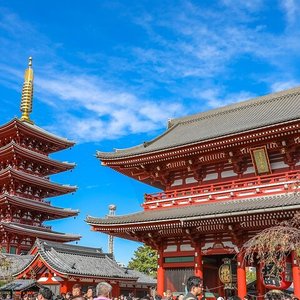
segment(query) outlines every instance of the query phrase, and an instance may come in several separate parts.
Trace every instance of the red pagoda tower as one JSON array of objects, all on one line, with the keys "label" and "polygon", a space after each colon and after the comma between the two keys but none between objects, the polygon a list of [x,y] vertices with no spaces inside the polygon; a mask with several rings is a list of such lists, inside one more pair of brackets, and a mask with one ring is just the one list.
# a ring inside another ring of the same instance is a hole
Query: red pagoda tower
[{"label": "red pagoda tower", "polygon": [[21,104],[22,115],[20,119],[14,119],[0,127],[0,242],[1,252],[16,254],[26,253],[33,245],[37,238],[59,242],[67,242],[80,239],[79,235],[68,234],[52,231],[51,226],[44,226],[44,221],[58,219],[78,215],[79,211],[51,206],[48,198],[69,193],[76,191],[76,187],[58,184],[50,181],[50,175],[73,169],[75,164],[57,161],[50,158],[49,154],[71,147],[74,143],[45,131],[34,124],[30,118],[30,114],[32,110],[33,88],[33,76],[32,61],[30,57],[28,68],[25,73]]},{"label": "red pagoda tower", "polygon": [[[266,228],[274,226],[284,220],[288,220],[300,212],[299,184],[300,174],[300,88],[295,88],[190,116],[169,121],[168,128],[164,133],[153,140],[134,147],[109,153],[100,152],[96,153],[102,164],[137,180],[161,189],[161,192],[145,196],[142,211],[127,215],[106,218],[88,217],[86,221],[91,225],[93,230],[106,233],[112,236],[143,242],[158,251],[157,291],[161,294],[168,289],[183,293],[187,277],[194,274],[203,278],[205,287],[217,295],[225,295],[229,289],[233,289],[242,298],[247,294],[246,269],[243,253],[243,244],[256,234]],[[256,295],[262,298],[267,289],[281,289],[283,281],[294,284],[294,293],[300,298],[300,268],[294,259],[286,269],[286,274],[272,280],[264,277],[264,267],[256,265]]]}]

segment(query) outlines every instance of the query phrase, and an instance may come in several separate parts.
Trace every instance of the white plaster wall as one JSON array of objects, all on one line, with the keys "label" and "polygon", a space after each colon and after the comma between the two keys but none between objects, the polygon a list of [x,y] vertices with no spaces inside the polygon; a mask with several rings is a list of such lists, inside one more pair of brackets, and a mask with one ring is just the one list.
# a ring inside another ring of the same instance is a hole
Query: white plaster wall
[{"label": "white plaster wall", "polygon": [[218,174],[216,173],[211,173],[213,174],[208,174],[204,180],[202,181],[206,181],[216,179],[218,178]]},{"label": "white plaster wall", "polygon": [[180,245],[180,251],[190,251],[194,250],[194,246],[193,248],[190,244],[184,244]]}]

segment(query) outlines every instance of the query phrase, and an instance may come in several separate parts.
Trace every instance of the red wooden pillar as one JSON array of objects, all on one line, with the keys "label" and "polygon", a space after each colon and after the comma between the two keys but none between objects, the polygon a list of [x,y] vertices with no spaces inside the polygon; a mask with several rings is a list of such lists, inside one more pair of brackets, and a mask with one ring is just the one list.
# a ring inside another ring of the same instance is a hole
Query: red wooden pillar
[{"label": "red wooden pillar", "polygon": [[194,270],[195,276],[199,276],[202,280],[203,278],[203,267],[202,260],[201,245],[197,244],[195,248],[195,266]]},{"label": "red wooden pillar", "polygon": [[164,288],[164,283],[165,271],[163,265],[163,249],[161,249],[158,254],[158,263],[157,280],[157,291],[158,295],[163,296]]},{"label": "red wooden pillar", "polygon": [[242,252],[240,252],[237,256],[237,279],[238,295],[242,300],[247,294],[247,289],[246,276],[246,272],[245,265],[244,256]]},{"label": "red wooden pillar", "polygon": [[60,293],[67,293],[68,291],[67,281],[65,280],[60,283],[61,284],[60,289]]},{"label": "red wooden pillar", "polygon": [[263,299],[266,290],[264,285],[263,282],[262,270],[262,266],[261,264],[257,264],[256,269],[256,284],[258,297],[259,299]]},{"label": "red wooden pillar", "polygon": [[291,255],[292,259],[292,269],[293,279],[294,291],[294,295],[298,298],[300,298],[300,271],[299,264],[298,264],[296,259],[296,255],[295,251],[292,251]]},{"label": "red wooden pillar", "polygon": [[112,286],[112,290],[111,295],[114,299],[115,298],[120,296],[120,287],[119,283],[115,282],[114,283],[110,283]]}]

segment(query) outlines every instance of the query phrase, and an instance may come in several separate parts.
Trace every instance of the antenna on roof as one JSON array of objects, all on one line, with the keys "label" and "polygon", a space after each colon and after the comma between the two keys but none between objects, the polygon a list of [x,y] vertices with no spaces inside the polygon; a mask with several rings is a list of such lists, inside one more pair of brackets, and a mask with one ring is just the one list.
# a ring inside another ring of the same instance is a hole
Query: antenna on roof
[{"label": "antenna on roof", "polygon": [[34,75],[32,67],[32,57],[29,57],[29,60],[28,67],[25,71],[24,76],[24,82],[22,92],[21,105],[20,109],[22,113],[20,120],[28,123],[33,124],[33,122],[30,118],[30,116],[29,116],[32,111],[33,91],[33,85]]},{"label": "antenna on roof", "polygon": [[[113,255],[114,249],[113,237],[114,236],[110,235],[108,237],[108,253]],[[113,216],[115,216],[116,206],[117,205],[111,204],[109,206],[109,212],[108,217]]]}]

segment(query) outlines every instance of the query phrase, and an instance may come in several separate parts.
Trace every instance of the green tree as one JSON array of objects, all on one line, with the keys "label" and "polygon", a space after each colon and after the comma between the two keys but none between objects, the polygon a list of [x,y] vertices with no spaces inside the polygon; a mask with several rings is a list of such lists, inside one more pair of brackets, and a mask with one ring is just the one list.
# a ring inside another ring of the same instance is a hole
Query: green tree
[{"label": "green tree", "polygon": [[0,286],[12,280],[12,261],[5,256],[5,255],[0,253]]},{"label": "green tree", "polygon": [[156,277],[157,269],[157,251],[151,249],[149,246],[143,245],[138,248],[134,253],[134,254],[133,258],[129,261],[128,266],[129,269],[133,269],[141,272],[151,276]]}]

